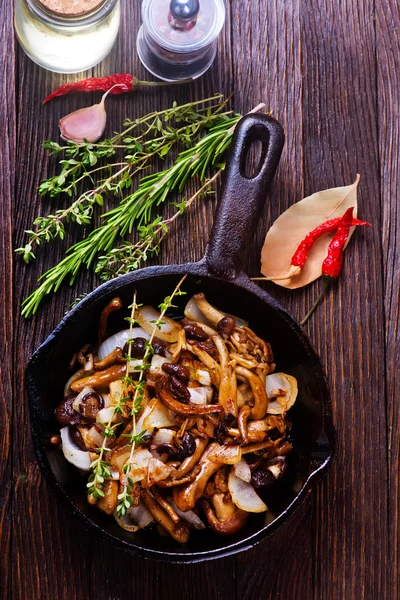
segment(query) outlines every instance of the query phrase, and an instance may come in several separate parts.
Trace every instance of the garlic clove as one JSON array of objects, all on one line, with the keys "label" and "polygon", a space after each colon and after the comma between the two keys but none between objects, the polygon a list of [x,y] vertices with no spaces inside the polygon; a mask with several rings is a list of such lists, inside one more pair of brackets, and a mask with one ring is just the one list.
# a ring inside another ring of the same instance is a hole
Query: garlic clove
[{"label": "garlic clove", "polygon": [[105,100],[107,96],[113,88],[119,86],[114,86],[104,94],[99,104],[77,110],[63,117],[59,122],[59,126],[62,139],[82,144],[85,140],[91,143],[97,142],[103,134],[106,126],[107,117],[105,107]]}]

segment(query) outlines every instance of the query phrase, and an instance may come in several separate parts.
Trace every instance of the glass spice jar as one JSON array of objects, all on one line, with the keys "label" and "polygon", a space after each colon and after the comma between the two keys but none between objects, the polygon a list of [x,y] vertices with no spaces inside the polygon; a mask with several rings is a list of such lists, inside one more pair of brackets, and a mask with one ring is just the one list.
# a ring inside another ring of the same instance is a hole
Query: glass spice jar
[{"label": "glass spice jar", "polygon": [[89,69],[104,59],[113,47],[119,30],[120,16],[120,0],[15,0],[15,16],[14,21],[16,34],[21,45],[26,54],[36,63],[48,70],[63,73],[75,73]]},{"label": "glass spice jar", "polygon": [[225,21],[225,7],[224,0],[143,0],[142,7],[142,25],[137,36],[137,51],[142,63],[151,74],[165,81],[177,81],[190,78],[196,78],[203,74],[211,65],[215,57],[217,48],[217,40]]}]

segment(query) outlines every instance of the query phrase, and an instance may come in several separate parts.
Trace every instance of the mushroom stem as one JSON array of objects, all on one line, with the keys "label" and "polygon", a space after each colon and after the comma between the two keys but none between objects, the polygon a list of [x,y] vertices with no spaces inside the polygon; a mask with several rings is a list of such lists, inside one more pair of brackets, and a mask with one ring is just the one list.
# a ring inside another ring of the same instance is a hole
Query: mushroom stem
[{"label": "mushroom stem", "polygon": [[254,405],[251,411],[251,415],[253,419],[262,419],[265,415],[267,411],[268,405],[268,399],[265,388],[262,384],[261,380],[257,375],[245,368],[241,366],[235,366],[235,372],[239,375],[246,378],[250,385],[253,393],[254,399]]},{"label": "mushroom stem", "polygon": [[226,316],[210,304],[208,302],[205,297],[204,293],[198,293],[194,295],[194,298],[197,306],[202,313],[212,325],[217,326],[220,321]]},{"label": "mushroom stem", "polygon": [[93,367],[95,371],[100,371],[107,368],[112,366],[116,363],[120,363],[124,362],[126,365],[126,360],[124,359],[122,349],[120,348],[115,348],[111,353],[106,356],[103,360],[97,361],[94,363]]},{"label": "mushroom stem", "polygon": [[248,443],[247,421],[251,413],[251,408],[247,405],[246,405],[240,410],[238,418],[238,427],[239,431],[244,443]]},{"label": "mushroom stem", "polygon": [[234,513],[224,521],[220,521],[216,516],[210,504],[207,500],[203,500],[203,508],[208,522],[211,528],[219,535],[231,535],[240,531],[245,526],[248,517],[248,513],[240,509],[236,509]]},{"label": "mushroom stem", "polygon": [[179,479],[183,477],[189,473],[197,463],[202,455],[207,445],[208,441],[207,439],[200,438],[196,438],[195,441],[196,448],[193,454],[185,459],[180,466],[173,475],[173,479]]},{"label": "mushroom stem", "polygon": [[71,385],[71,390],[74,392],[81,392],[87,385],[98,391],[104,391],[109,387],[110,383],[124,376],[126,372],[126,364],[122,364],[120,365],[115,365],[103,371],[99,371],[93,374],[75,381]]},{"label": "mushroom stem", "polygon": [[238,413],[236,387],[236,378],[229,363],[229,354],[225,343],[221,336],[217,335],[212,338],[218,351],[220,358],[221,379],[219,389],[219,403],[224,409],[226,414],[231,414],[236,418]]},{"label": "mushroom stem", "polygon": [[183,524],[180,520],[179,523],[174,523],[170,516],[158,505],[154,497],[148,489],[142,490],[142,498],[146,506],[158,524],[162,526],[170,535],[176,541],[183,544],[187,542],[189,538],[189,530],[186,524]]},{"label": "mushroom stem", "polygon": [[220,385],[220,366],[208,353],[194,345],[187,343],[187,349],[200,359],[200,361],[210,370],[214,377],[214,381],[213,382],[218,389]]},{"label": "mushroom stem", "polygon": [[154,489],[153,488],[152,493],[155,499],[161,507],[168,515],[175,524],[177,524],[180,522],[180,518],[177,514],[173,508],[168,502],[167,500],[163,498],[159,492]]},{"label": "mushroom stem", "polygon": [[192,405],[184,404],[174,399],[165,387],[166,378],[160,378],[156,383],[156,392],[158,397],[165,406],[176,413],[183,415],[206,415],[220,412],[224,409],[219,405]]},{"label": "mushroom stem", "polygon": [[111,300],[103,310],[100,317],[98,329],[98,348],[104,339],[107,327],[107,323],[109,314],[113,312],[122,308],[122,300],[118,297],[116,297]]},{"label": "mushroom stem", "polygon": [[202,495],[209,479],[220,467],[224,463],[220,460],[211,460],[210,455],[216,452],[220,447],[218,443],[215,442],[210,444],[203,454],[199,462],[200,469],[195,479],[190,483],[178,488],[174,486],[174,502],[178,508],[184,512],[193,509],[197,501]]}]

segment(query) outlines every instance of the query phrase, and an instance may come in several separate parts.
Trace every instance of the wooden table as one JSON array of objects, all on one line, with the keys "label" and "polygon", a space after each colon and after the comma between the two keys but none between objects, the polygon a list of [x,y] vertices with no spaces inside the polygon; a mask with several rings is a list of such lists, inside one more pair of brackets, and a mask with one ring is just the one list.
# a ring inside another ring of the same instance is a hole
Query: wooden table
[{"label": "wooden table", "polygon": [[[248,272],[258,275],[259,251],[267,226],[292,203],[317,190],[351,183],[360,172],[359,214],[373,223],[373,230],[357,232],[347,252],[341,281],[306,327],[328,370],[338,442],[336,463],[326,479],[315,488],[289,523],[280,532],[252,550],[232,558],[191,566],[162,565],[111,551],[86,534],[58,503],[40,474],[33,451],[24,386],[24,369],[28,356],[56,325],[78,293],[87,291],[99,283],[89,273],[81,276],[73,290],[65,286],[30,322],[20,318],[20,300],[35,287],[37,276],[61,257],[64,248],[80,236],[79,227],[71,228],[67,242],[38,250],[36,263],[27,268],[12,249],[21,246],[35,216],[53,210],[58,201],[38,198],[35,190],[40,180],[54,171],[55,164],[40,147],[45,138],[58,139],[57,122],[62,115],[89,103],[91,97],[71,96],[42,107],[39,101],[62,82],[74,79],[46,72],[32,63],[18,47],[13,36],[13,1],[4,0],[0,5],[2,27],[0,128],[1,152],[0,193],[1,377],[0,402],[2,421],[0,444],[1,554],[1,598],[122,600],[132,598],[175,600],[181,598],[316,600],[395,600],[400,597],[399,574],[399,384],[399,259],[400,211],[398,207],[399,165],[400,15],[397,0],[294,0],[290,2],[231,0],[217,58],[209,72],[189,88],[138,93],[108,102],[110,128],[118,129],[124,117],[143,115],[150,108],[165,108],[174,100],[198,99],[217,91],[232,94],[235,109],[244,113],[263,100],[285,127],[287,140],[278,173],[255,242],[249,249]],[[201,257],[213,217],[214,203],[206,202],[185,217],[163,248],[159,263],[192,261]],[[92,72],[97,75],[126,71],[147,78],[135,52],[135,40],[140,21],[140,1],[126,1],[120,36],[112,54]],[[300,318],[318,294],[318,285],[293,293],[270,285],[268,290]]]}]

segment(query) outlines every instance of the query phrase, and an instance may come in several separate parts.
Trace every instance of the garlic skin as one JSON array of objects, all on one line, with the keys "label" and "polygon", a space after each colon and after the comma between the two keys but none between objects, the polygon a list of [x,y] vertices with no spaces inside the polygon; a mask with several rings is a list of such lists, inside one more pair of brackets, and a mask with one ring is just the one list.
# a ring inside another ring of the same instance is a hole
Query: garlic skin
[{"label": "garlic skin", "polygon": [[92,143],[97,142],[103,134],[106,126],[107,116],[105,108],[105,99],[114,87],[120,87],[120,84],[114,86],[104,94],[99,104],[77,110],[63,117],[59,122],[59,126],[62,139],[66,141],[71,141],[77,143],[82,143],[85,141]]}]

